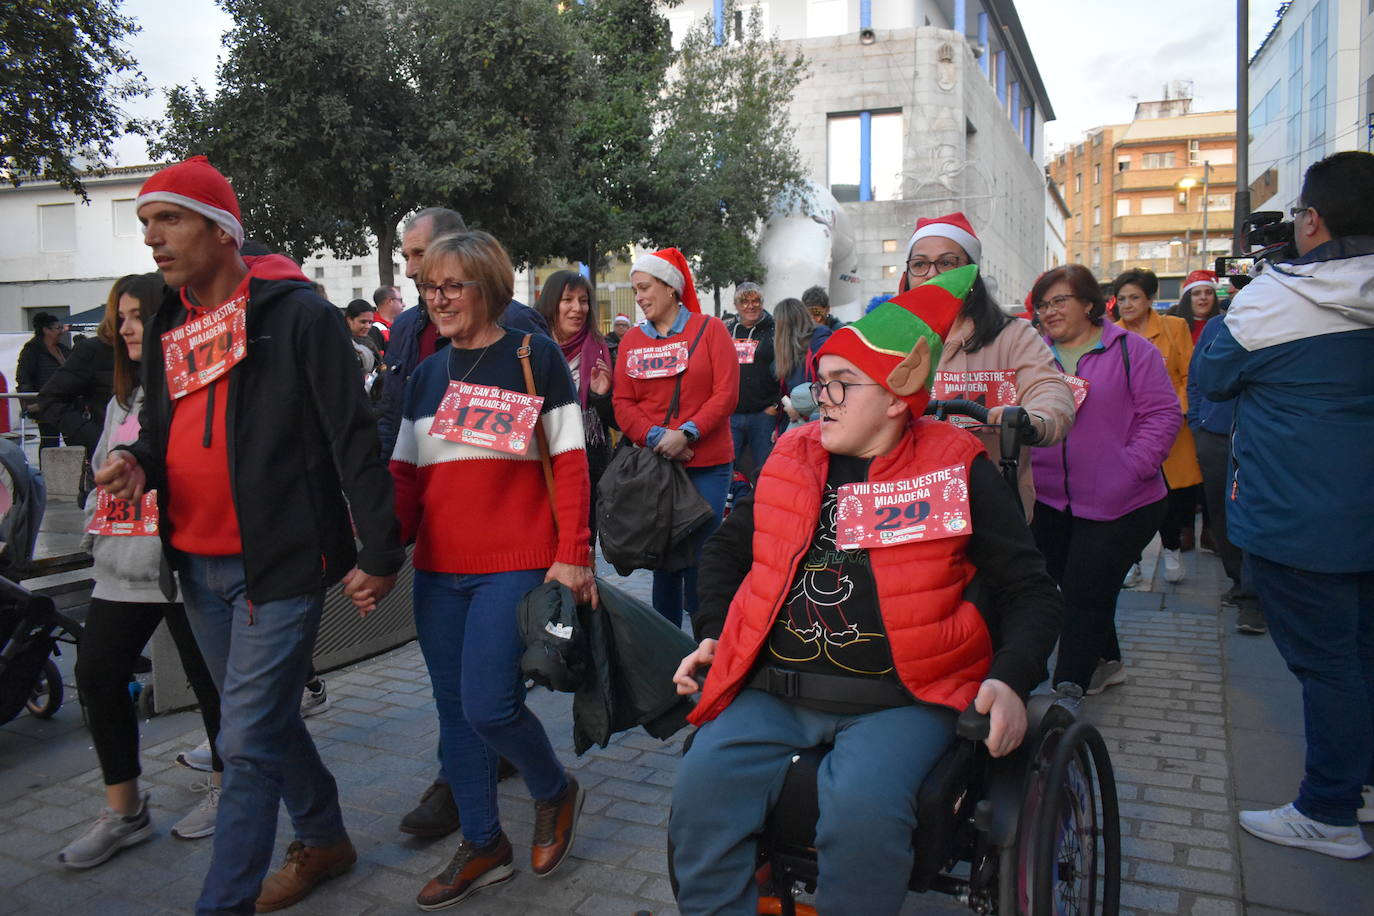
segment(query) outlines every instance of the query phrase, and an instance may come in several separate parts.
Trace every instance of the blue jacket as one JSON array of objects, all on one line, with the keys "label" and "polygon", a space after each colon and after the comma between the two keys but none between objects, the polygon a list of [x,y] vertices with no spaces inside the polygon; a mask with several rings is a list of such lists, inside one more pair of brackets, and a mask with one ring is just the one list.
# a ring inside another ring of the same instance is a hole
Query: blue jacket
[{"label": "blue jacket", "polygon": [[1235,403],[1234,399],[1215,401],[1202,396],[1194,376],[1201,356],[1211,342],[1217,338],[1224,326],[1224,315],[1218,315],[1208,320],[1198,339],[1191,362],[1187,387],[1188,408],[1187,413],[1187,425],[1194,430],[1202,430],[1217,434],[1229,436],[1232,430]]},{"label": "blue jacket", "polygon": [[1197,388],[1209,399],[1236,398],[1231,487],[1227,509],[1228,538],[1248,552],[1300,569],[1333,574],[1374,571],[1374,486],[1369,485],[1374,462],[1374,237],[1347,237],[1321,245],[1295,261],[1269,266],[1236,296],[1219,332],[1194,365]]},{"label": "blue jacket", "polygon": [[[419,352],[421,335],[429,322],[426,308],[422,305],[404,310],[393,323],[385,357],[389,370],[381,396],[377,423],[383,459],[388,459],[392,453],[401,423],[404,394],[406,381],[422,360]],[[513,299],[506,308],[500,323],[508,329],[550,335],[547,323],[541,313]],[[437,347],[448,346],[448,340],[441,338]]]}]

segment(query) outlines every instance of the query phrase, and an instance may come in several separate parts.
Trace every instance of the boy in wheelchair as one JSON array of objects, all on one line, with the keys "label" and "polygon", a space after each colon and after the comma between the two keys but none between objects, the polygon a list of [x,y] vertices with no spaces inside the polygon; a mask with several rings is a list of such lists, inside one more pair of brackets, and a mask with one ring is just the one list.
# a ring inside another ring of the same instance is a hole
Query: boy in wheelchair
[{"label": "boy in wheelchair", "polygon": [[[815,745],[834,744],[818,771],[817,908],[821,914],[894,914],[900,911],[912,865],[916,794],[924,777],[954,739],[955,717],[971,703],[992,720],[986,747],[994,757],[1012,753],[1026,732],[1025,696],[1041,681],[1059,629],[1062,605],[1012,492],[973,434],[922,416],[944,338],[978,270],[970,266],[946,273],[892,300],[831,337],[819,354],[816,391],[823,418],[781,438],[760,475],[753,502],[738,507],[706,548],[700,572],[700,609],[692,621],[701,646],[681,663],[675,678],[680,694],[694,693],[699,668],[711,666],[691,721],[701,727],[675,781],[670,830],[679,909],[686,916],[756,913],[754,836],[762,828],[795,753]],[[966,596],[976,574],[983,599],[977,608]]]}]

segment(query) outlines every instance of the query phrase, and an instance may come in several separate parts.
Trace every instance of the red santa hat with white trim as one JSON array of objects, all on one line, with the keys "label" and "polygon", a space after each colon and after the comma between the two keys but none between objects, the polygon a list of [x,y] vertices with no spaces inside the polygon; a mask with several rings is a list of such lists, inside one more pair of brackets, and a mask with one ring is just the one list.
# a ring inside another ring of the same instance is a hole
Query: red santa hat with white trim
[{"label": "red santa hat with white trim", "polygon": [[674,247],[669,247],[653,252],[640,255],[633,264],[630,272],[643,271],[665,283],[677,292],[682,303],[692,312],[697,313],[701,311],[695,288],[691,271],[685,257],[680,250]]},{"label": "red santa hat with white trim", "polygon": [[204,155],[197,155],[160,170],[145,181],[136,200],[136,212],[148,203],[159,202],[176,204],[204,216],[225,230],[235,241],[237,247],[242,248],[244,236],[239,205],[235,193],[225,176],[216,169]]},{"label": "red santa hat with white trim", "polygon": [[979,263],[981,259],[981,243],[965,215],[960,211],[938,217],[918,219],[915,230],[908,243],[907,254],[909,259],[911,250],[918,241],[927,237],[937,237],[949,239],[962,247],[972,263]]},{"label": "red santa hat with white trim", "polygon": [[1215,291],[1218,287],[1217,275],[1212,271],[1200,269],[1190,272],[1185,279],[1185,284],[1181,290],[1180,297],[1186,297],[1194,288],[1209,288]]}]

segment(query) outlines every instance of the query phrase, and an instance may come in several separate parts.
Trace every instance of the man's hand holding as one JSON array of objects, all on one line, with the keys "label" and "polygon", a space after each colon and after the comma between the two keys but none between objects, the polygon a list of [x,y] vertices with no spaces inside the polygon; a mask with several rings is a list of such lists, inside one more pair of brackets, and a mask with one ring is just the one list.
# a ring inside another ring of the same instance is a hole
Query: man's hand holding
[{"label": "man's hand holding", "polygon": [[700,688],[694,676],[699,668],[708,666],[712,663],[718,640],[707,638],[702,640],[697,649],[682,660],[673,678],[677,693],[685,697],[699,692]]},{"label": "man's hand holding", "polygon": [[122,449],[109,452],[105,463],[94,475],[95,483],[116,498],[136,502],[141,501],[146,485],[146,474],[132,453]]},{"label": "man's hand holding", "polygon": [[975,708],[979,713],[990,715],[990,732],[985,742],[992,757],[1002,757],[1014,751],[1020,744],[1026,732],[1027,720],[1025,704],[1017,693],[1006,683],[996,679],[988,679],[983,682],[974,702]]},{"label": "man's hand holding", "polygon": [[377,604],[389,594],[395,586],[397,575],[379,576],[368,574],[355,566],[343,579],[344,591],[345,596],[352,600],[360,612],[360,616],[364,617],[376,608]]}]

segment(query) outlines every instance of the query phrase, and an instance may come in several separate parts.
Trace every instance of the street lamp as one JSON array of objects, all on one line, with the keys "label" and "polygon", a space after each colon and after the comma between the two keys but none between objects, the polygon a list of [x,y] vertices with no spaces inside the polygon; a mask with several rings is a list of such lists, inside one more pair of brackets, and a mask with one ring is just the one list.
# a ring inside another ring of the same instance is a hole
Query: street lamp
[{"label": "street lamp", "polygon": [[[1204,160],[1203,197],[1203,209],[1202,238],[1201,242],[1203,266],[1206,269],[1208,253],[1207,248],[1208,238],[1209,195],[1210,173],[1210,160]],[[1181,200],[1186,208],[1189,190],[1197,186],[1197,180],[1191,176],[1186,176],[1179,180],[1177,186],[1181,192]],[[1190,251],[1187,256],[1190,260]]]}]

